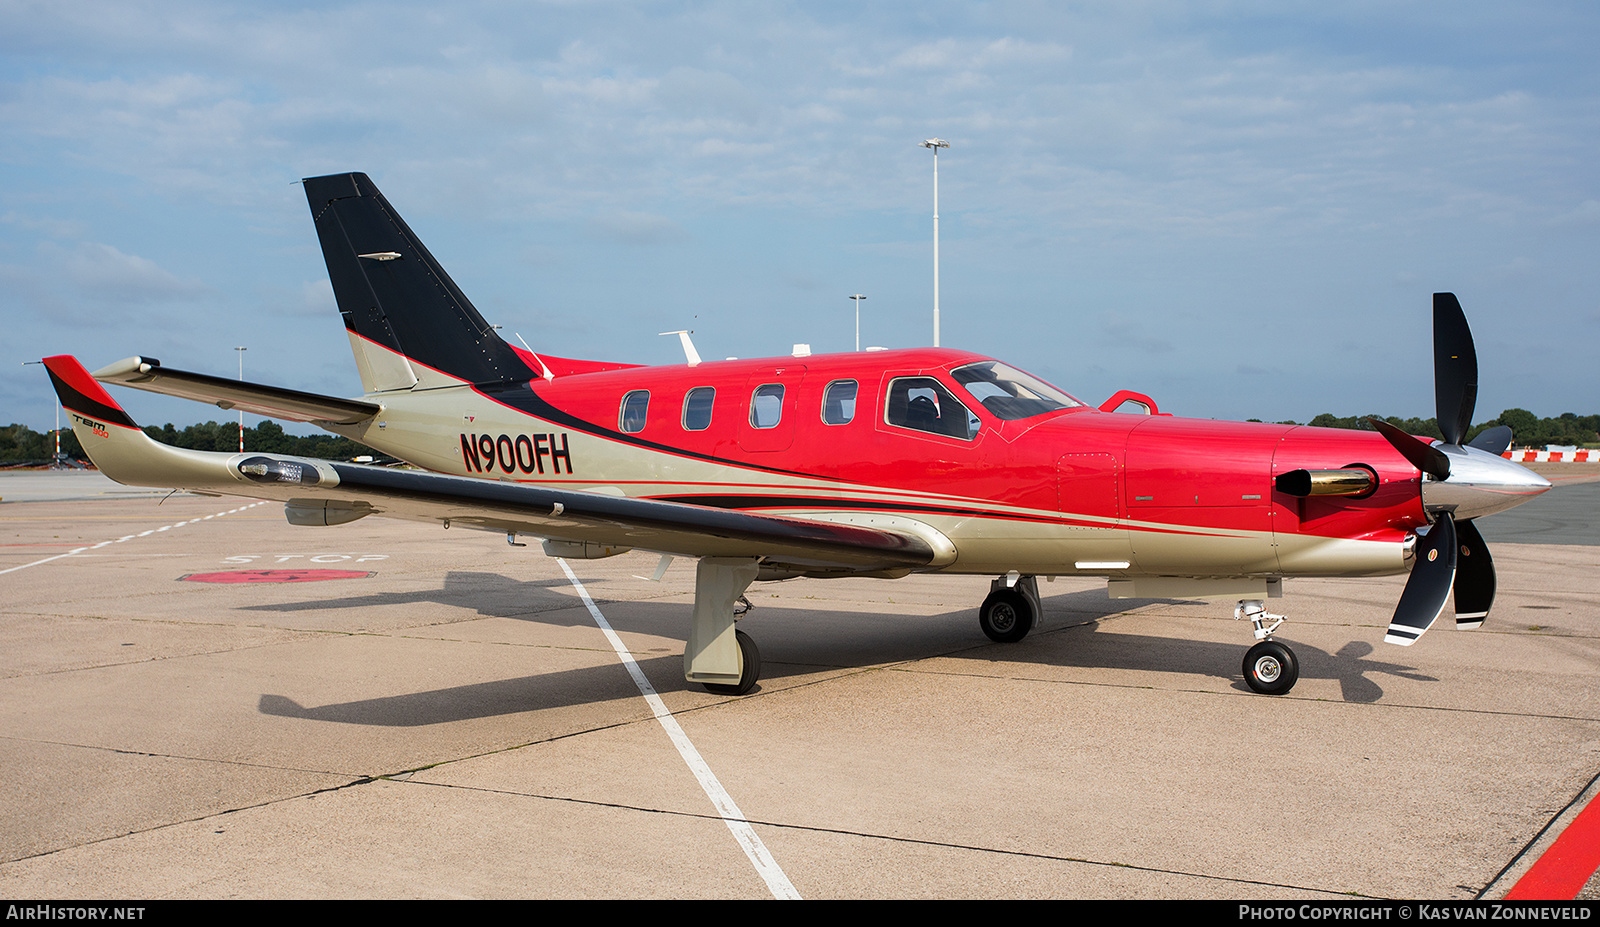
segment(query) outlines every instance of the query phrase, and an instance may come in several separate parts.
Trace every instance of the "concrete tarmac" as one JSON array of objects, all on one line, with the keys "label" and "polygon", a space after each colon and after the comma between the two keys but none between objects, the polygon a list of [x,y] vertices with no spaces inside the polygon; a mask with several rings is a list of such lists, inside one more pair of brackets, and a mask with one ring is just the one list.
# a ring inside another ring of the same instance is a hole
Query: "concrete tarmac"
[{"label": "concrete tarmac", "polygon": [[[1507,542],[1483,523],[1499,570],[1499,600],[1482,631],[1454,632],[1448,615],[1412,648],[1380,642],[1405,578],[1289,581],[1271,609],[1290,615],[1279,636],[1301,657],[1302,680],[1286,698],[1251,694],[1239,671],[1251,634],[1226,603],[1107,599],[1102,582],[1042,582],[1044,624],[1020,644],[990,644],[975,622],[987,577],[798,581],[753,586],[745,628],[761,646],[765,678],[749,697],[714,697],[682,681],[682,652],[692,598],[693,562],[675,560],[661,582],[650,582],[658,558],[641,554],[570,564],[683,733],[677,742],[646,701],[558,562],[495,535],[371,519],[326,529],[289,527],[278,504],[127,490],[93,474],[0,474],[0,765],[9,781],[0,812],[0,891],[10,898],[768,898],[791,886],[800,898],[1500,898],[1592,793],[1600,760],[1600,498],[1577,483],[1542,497],[1562,523],[1559,543]],[[268,571],[345,570],[345,578],[296,582],[198,582],[206,573]],[[771,866],[718,813],[705,776],[736,806]],[[704,767],[698,776],[679,747],[686,741]]]}]

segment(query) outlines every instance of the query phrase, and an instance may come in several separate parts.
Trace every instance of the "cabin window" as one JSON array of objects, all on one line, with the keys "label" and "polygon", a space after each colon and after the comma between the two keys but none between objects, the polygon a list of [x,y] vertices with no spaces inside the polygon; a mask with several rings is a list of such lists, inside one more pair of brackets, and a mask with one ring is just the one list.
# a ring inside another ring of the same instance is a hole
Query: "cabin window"
[{"label": "cabin window", "polygon": [[682,416],[684,430],[695,431],[707,429],[711,424],[715,390],[711,387],[699,387],[689,391],[685,397]]},{"label": "cabin window", "polygon": [[619,415],[619,424],[620,430],[626,433],[636,433],[642,431],[645,426],[649,399],[649,392],[645,390],[636,390],[628,393],[623,397]]},{"label": "cabin window", "polygon": [[775,428],[781,420],[784,389],[783,384],[765,384],[758,387],[752,395],[749,420],[753,427],[759,429]]},{"label": "cabin window", "polygon": [[858,385],[856,380],[837,380],[828,384],[824,393],[822,416],[824,422],[831,425],[846,424],[854,419]]},{"label": "cabin window", "polygon": [[888,392],[885,417],[888,424],[971,441],[979,431],[980,420],[959,401],[938,380],[928,377],[905,377],[891,381]]},{"label": "cabin window", "polygon": [[1039,379],[997,361],[985,361],[956,368],[951,374],[952,378],[993,415],[1001,420],[1016,420],[1063,409],[1081,406],[1081,402]]}]

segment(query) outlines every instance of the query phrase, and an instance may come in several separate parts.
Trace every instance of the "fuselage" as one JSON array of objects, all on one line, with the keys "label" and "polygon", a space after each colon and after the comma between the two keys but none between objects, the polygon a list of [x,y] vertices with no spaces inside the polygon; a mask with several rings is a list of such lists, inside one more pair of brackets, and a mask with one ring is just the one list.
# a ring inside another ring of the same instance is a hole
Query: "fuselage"
[{"label": "fuselage", "polygon": [[[386,413],[346,433],[378,449],[436,471],[755,511],[851,521],[910,520],[931,526],[950,540],[955,552],[933,567],[955,572],[1107,575],[1258,576],[1379,574],[1405,571],[1412,531],[1427,524],[1419,472],[1376,433],[1106,412],[1078,403],[1037,412],[975,392],[968,371],[993,359],[950,349],[912,349],[646,367],[583,365],[547,357],[529,365],[555,374],[524,382],[456,386],[374,394]],[[1287,471],[1350,468],[1371,470],[1376,487],[1363,497],[1297,497],[1275,489],[1274,478]],[[934,407],[935,418],[915,417],[919,395]]]}]

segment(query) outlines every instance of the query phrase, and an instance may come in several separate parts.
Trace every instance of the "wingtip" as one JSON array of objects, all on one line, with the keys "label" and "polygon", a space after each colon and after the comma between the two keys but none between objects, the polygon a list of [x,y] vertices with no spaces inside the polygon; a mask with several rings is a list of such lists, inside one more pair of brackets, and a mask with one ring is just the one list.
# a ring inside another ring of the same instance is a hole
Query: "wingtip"
[{"label": "wingtip", "polygon": [[84,417],[134,429],[140,428],[127,413],[73,355],[57,355],[42,359],[60,401],[63,407]]}]

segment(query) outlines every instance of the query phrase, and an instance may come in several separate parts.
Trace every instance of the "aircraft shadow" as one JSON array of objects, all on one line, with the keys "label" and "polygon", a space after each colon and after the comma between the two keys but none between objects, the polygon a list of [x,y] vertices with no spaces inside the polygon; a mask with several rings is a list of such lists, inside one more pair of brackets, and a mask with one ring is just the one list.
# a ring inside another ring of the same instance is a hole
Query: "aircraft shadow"
[{"label": "aircraft shadow", "polygon": [[[1046,597],[1044,627],[1017,644],[993,644],[980,636],[972,608],[907,620],[875,620],[870,616],[818,630],[814,615],[785,605],[761,608],[765,680],[774,685],[787,677],[813,675],[821,667],[850,669],[937,657],[1057,666],[1172,673],[1227,679],[1240,691],[1247,691],[1240,665],[1251,638],[1243,633],[1238,644],[1182,640],[1119,632],[1112,619],[1126,611],[1170,600],[1108,600],[1100,589]],[[637,694],[619,665],[614,664],[308,707],[284,695],[262,694],[257,708],[261,714],[313,721],[387,727],[417,727],[631,698]],[[1333,652],[1289,640],[1301,663],[1301,679],[1336,679],[1346,702],[1371,703],[1384,695],[1378,679],[1387,676],[1435,682],[1408,665],[1369,659],[1375,648],[1365,641],[1353,641]],[[681,653],[655,657],[635,655],[638,664],[663,692],[683,691]],[[461,602],[442,591],[335,599],[319,607],[359,607],[376,603]],[[559,581],[518,582],[491,574],[451,573],[445,586],[465,584],[482,592],[484,579],[499,581],[507,590],[559,586]],[[525,604],[512,618],[544,621],[544,613],[530,615]],[[563,626],[588,622],[581,611]],[[480,606],[480,614],[495,615],[494,606]],[[796,633],[805,626],[824,633]]]},{"label": "aircraft shadow", "polygon": [[[572,584],[563,578],[524,581],[486,572],[452,571],[445,574],[443,588],[401,592],[384,592],[324,599],[240,606],[238,610],[283,613],[428,605],[438,605],[470,610],[483,617],[535,620],[555,626],[575,626],[588,624],[591,620],[577,599],[571,596],[541,593],[550,589],[570,589]],[[585,582],[595,587],[607,581],[602,578]],[[565,609],[577,609],[571,614],[559,614]]]},{"label": "aircraft shadow", "polygon": [[[1250,691],[1243,679],[1242,662],[1245,653],[1254,642],[1248,623],[1239,622],[1239,643],[1206,642],[1124,633],[1113,619],[1121,613],[1153,604],[1177,604],[1178,600],[1107,600],[1099,589],[1046,598],[1044,627],[1017,644],[982,648],[958,656],[977,659],[999,658],[1046,665],[1165,672],[1229,679],[1237,691]],[[1351,641],[1333,653],[1285,635],[1278,638],[1291,647],[1299,661],[1300,680],[1333,679],[1340,684],[1343,702],[1368,703],[1379,701],[1385,692],[1378,680],[1386,676],[1433,683],[1437,678],[1420,673],[1413,666],[1371,658],[1376,648],[1364,640]],[[1020,648],[1015,654],[1004,648]]]},{"label": "aircraft shadow", "polygon": [[[309,707],[283,695],[261,694],[257,710],[264,715],[314,721],[384,727],[418,727],[632,698],[639,694],[620,665],[614,664],[500,680]],[[682,655],[635,659],[651,680],[682,677]],[[650,709],[640,700],[640,717],[649,717]]]},{"label": "aircraft shadow", "polygon": [[[1253,640],[1248,623],[1238,622],[1239,641],[1225,643],[1178,639],[1128,633],[1119,629],[1116,617],[1149,605],[1178,604],[1185,600],[1155,599],[1109,599],[1103,590],[1094,589],[1043,597],[1044,615],[1041,627],[1017,644],[991,644],[977,629],[976,608],[948,612],[923,621],[950,627],[967,646],[945,638],[953,647],[940,655],[956,659],[1017,662],[1051,666],[1164,672],[1228,679],[1238,691],[1251,691],[1243,680],[1242,661]],[[1387,676],[1419,681],[1437,681],[1408,665],[1370,658],[1376,649],[1367,641],[1352,641],[1333,653],[1284,635],[1300,662],[1300,680],[1333,679],[1340,683],[1343,702],[1365,703],[1380,700],[1384,691],[1378,680]],[[863,665],[929,656],[925,630],[916,630],[905,640],[880,639],[857,652]],[[808,650],[831,656],[843,646],[860,645],[860,641],[829,641],[816,637],[788,642],[791,655],[769,657],[805,663]]]}]

